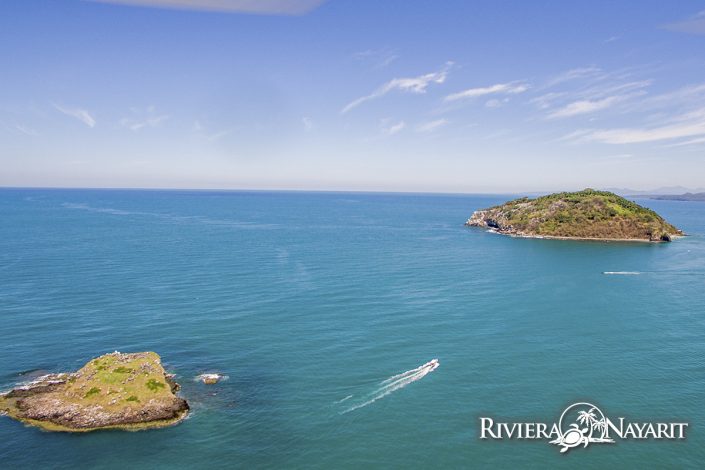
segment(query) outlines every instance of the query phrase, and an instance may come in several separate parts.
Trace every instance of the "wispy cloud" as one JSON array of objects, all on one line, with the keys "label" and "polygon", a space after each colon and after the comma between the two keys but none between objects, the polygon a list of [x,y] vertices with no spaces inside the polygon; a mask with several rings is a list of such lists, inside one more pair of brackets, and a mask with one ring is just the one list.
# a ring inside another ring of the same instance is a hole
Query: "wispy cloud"
[{"label": "wispy cloud", "polygon": [[629,153],[623,153],[621,154],[617,154],[605,155],[600,158],[606,159],[615,160],[621,160],[633,158],[634,155]]},{"label": "wispy cloud", "polygon": [[499,99],[491,99],[485,102],[485,107],[488,108],[492,109],[501,107],[504,104],[508,102],[508,98],[505,98],[501,100]]},{"label": "wispy cloud", "polygon": [[308,132],[313,130],[315,126],[313,121],[308,117],[303,116],[305,117],[302,117],[302,123],[304,127],[304,129]]},{"label": "wispy cloud", "polygon": [[206,128],[202,124],[199,120],[195,120],[193,127],[193,132],[200,137],[212,142],[220,139],[232,133],[233,131],[232,129],[228,129],[222,130],[215,132],[207,132]]},{"label": "wispy cloud", "polygon": [[421,133],[425,133],[432,132],[446,125],[450,122],[448,119],[444,118],[440,119],[427,122],[420,124],[416,127],[416,131]]},{"label": "wispy cloud", "polygon": [[448,95],[444,99],[445,102],[451,102],[461,100],[470,99],[493,94],[515,94],[522,93],[528,90],[529,86],[525,83],[514,82],[508,83],[496,84],[491,86],[475,88],[471,88],[466,90]]},{"label": "wispy cloud", "polygon": [[701,137],[693,139],[692,139],[677,143],[669,145],[670,147],[674,147],[687,146],[694,145],[705,144],[705,137]]},{"label": "wispy cloud", "polygon": [[326,0],[87,0],[93,2],[146,7],[180,9],[223,12],[232,13],[242,13],[272,15],[299,15],[307,13],[321,5]]},{"label": "wispy cloud", "polygon": [[19,124],[15,125],[15,129],[21,133],[26,135],[29,136],[37,136],[38,132],[35,130],[29,127]]},{"label": "wispy cloud", "polygon": [[133,131],[138,131],[147,127],[156,127],[171,117],[166,114],[157,114],[155,106],[150,106],[144,110],[136,108],[132,109],[133,116],[127,117],[120,120],[120,125]]},{"label": "wispy cloud", "polygon": [[[630,76],[629,72],[624,70],[613,72],[607,72],[596,66],[588,66],[568,70],[550,78],[541,86],[536,89],[545,92],[541,95],[529,100],[541,109],[547,109],[557,104],[564,106],[572,101],[587,100],[593,101],[603,99],[611,95],[622,93],[632,90],[644,88],[651,84],[651,80],[625,82]],[[551,88],[555,90],[546,91]]]},{"label": "wispy cloud", "polygon": [[552,119],[570,117],[578,115],[592,113],[606,109],[619,102],[628,98],[624,96],[611,96],[597,100],[583,100],[575,101],[549,114],[548,118]]},{"label": "wispy cloud", "polygon": [[96,124],[96,122],[92,115],[85,109],[64,107],[55,103],[53,103],[54,108],[60,112],[66,115],[77,119],[82,122],[89,127],[93,128]]},{"label": "wispy cloud", "polygon": [[701,106],[705,106],[705,83],[703,84],[695,84],[686,86],[667,92],[646,97],[633,105],[633,111],[640,111],[660,109],[697,108]]},{"label": "wispy cloud", "polygon": [[341,110],[341,114],[344,114],[355,108],[365,102],[382,97],[388,93],[395,90],[408,93],[419,94],[425,93],[427,88],[430,84],[441,84],[446,80],[449,70],[453,62],[448,62],[442,70],[411,78],[396,78],[391,80],[375,90],[370,94],[356,99],[349,103]]},{"label": "wispy cloud", "polygon": [[562,72],[548,80],[542,88],[548,88],[556,86],[569,81],[578,80],[589,78],[594,78],[604,76],[604,74],[601,68],[591,65],[591,66],[575,68]]},{"label": "wispy cloud", "polygon": [[531,99],[529,102],[536,105],[540,109],[547,109],[551,107],[554,102],[568,95],[568,93],[564,92],[549,92]]},{"label": "wispy cloud", "polygon": [[661,141],[674,140],[682,138],[705,136],[705,108],[677,117],[672,123],[667,125],[644,128],[624,128],[601,130],[594,130],[580,137],[580,139],[612,144],[628,144]]},{"label": "wispy cloud", "polygon": [[[549,119],[564,118],[593,113],[607,109],[619,104],[623,105],[628,102],[634,102],[633,98],[646,96],[646,89],[652,84],[652,80],[624,81],[625,75],[618,73],[613,74],[600,72],[600,74],[583,80],[582,86],[569,90],[564,88],[559,91],[552,91],[533,98],[529,102],[536,105],[539,109],[551,111],[545,116]],[[581,76],[582,72],[576,74]]]},{"label": "wispy cloud", "polygon": [[406,124],[403,120],[395,123],[391,122],[388,118],[381,121],[380,127],[383,133],[387,135],[393,135],[399,132],[405,128]]},{"label": "wispy cloud", "polygon": [[705,9],[696,14],[690,18],[680,22],[673,23],[663,26],[663,28],[672,31],[692,34],[705,35]]},{"label": "wispy cloud", "polygon": [[388,48],[383,48],[379,49],[370,49],[353,54],[353,59],[360,61],[369,62],[373,64],[374,68],[382,68],[387,66],[399,58],[399,56],[396,50]]}]

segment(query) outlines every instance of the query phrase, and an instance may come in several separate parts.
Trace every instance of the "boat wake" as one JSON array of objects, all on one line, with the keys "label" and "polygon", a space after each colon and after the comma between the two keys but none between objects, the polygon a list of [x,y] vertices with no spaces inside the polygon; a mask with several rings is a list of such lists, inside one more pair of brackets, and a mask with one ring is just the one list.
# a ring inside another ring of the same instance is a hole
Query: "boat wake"
[{"label": "boat wake", "polygon": [[354,396],[354,395],[351,394],[342,399],[335,402],[336,403],[342,403],[348,400]]},{"label": "boat wake", "polygon": [[630,271],[606,271],[602,273],[605,275],[640,275],[641,273],[642,272]]},{"label": "boat wake", "polygon": [[[419,367],[388,378],[380,382],[377,386],[375,390],[354,401],[357,403],[339,413],[344,414],[362,408],[371,404],[395,391],[405,387],[411,383],[421,379],[431,372],[438,368],[439,364],[438,359],[434,359]],[[354,396],[350,395],[337,403],[347,401]]]}]

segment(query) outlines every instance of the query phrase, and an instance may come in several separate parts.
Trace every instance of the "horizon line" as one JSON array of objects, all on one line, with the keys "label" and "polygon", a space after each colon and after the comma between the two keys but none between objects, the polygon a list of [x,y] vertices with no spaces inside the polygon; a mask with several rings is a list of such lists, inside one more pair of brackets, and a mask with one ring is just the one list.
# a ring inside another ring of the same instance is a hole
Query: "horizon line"
[{"label": "horizon line", "polygon": [[415,194],[434,195],[513,195],[522,193],[531,194],[538,194],[549,193],[552,191],[498,192],[470,192],[438,191],[376,190],[336,189],[312,189],[290,188],[209,188],[187,187],[122,187],[118,186],[114,187],[72,186],[12,186],[0,185],[0,190],[80,190],[103,191],[154,191],[175,192],[179,191],[190,192],[271,192],[294,193],[350,193],[373,194],[407,194],[411,195]]},{"label": "horizon line", "polygon": [[[12,186],[0,185],[0,190],[80,190],[103,191],[153,191],[176,192],[180,191],[189,192],[270,192],[293,193],[347,193],[370,194],[394,194],[417,195],[454,195],[458,196],[467,195],[537,195],[579,191],[583,189],[592,189],[594,188],[544,190],[520,191],[471,192],[457,191],[427,191],[421,190],[417,191],[403,190],[396,191],[392,190],[369,190],[347,189],[312,189],[290,188],[209,188],[187,187],[122,187],[118,186],[112,187],[74,186]],[[649,194],[647,190],[624,188],[632,191]],[[593,189],[609,191],[599,187]],[[639,196],[645,194],[635,194],[632,196]]]}]

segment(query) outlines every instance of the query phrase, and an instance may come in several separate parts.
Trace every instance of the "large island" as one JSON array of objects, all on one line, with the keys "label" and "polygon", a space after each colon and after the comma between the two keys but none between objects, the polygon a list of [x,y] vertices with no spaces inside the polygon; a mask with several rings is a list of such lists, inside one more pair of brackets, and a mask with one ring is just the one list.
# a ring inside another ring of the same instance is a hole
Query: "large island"
[{"label": "large island", "polygon": [[557,193],[532,199],[524,197],[487,209],[475,211],[466,223],[467,226],[485,227],[502,234],[525,237],[573,239],[665,242],[671,241],[674,236],[683,235],[682,231],[667,222],[655,212],[610,192],[587,189],[582,191]]},{"label": "large island", "polygon": [[125,353],[116,352],[93,359],[77,372],[69,373],[49,374],[0,395],[0,412],[19,420],[52,431],[68,431],[81,432],[112,428],[134,430],[168,426],[179,422],[186,417],[189,407],[185,400],[174,395],[179,387],[163,369],[158,355],[153,352]]}]

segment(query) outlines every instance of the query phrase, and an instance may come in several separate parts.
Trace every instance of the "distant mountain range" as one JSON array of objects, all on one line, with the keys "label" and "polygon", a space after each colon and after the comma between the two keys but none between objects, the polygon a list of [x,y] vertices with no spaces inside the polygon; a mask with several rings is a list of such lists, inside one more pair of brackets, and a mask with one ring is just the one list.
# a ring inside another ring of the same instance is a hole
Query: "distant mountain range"
[{"label": "distant mountain range", "polygon": [[655,196],[678,195],[682,195],[688,193],[705,193],[705,188],[688,188],[680,186],[672,186],[670,187],[664,187],[648,190],[637,190],[626,188],[606,188],[607,191],[610,191],[622,196]]},{"label": "distant mountain range", "polygon": [[692,189],[679,186],[665,187],[645,191],[622,188],[613,188],[608,190],[625,197],[634,197],[651,199],[664,200],[691,201],[705,201],[705,188]]},{"label": "distant mountain range", "polygon": [[688,193],[677,195],[656,195],[644,196],[651,199],[666,200],[689,201],[705,201],[705,192],[693,193]]}]

